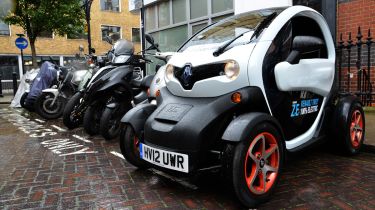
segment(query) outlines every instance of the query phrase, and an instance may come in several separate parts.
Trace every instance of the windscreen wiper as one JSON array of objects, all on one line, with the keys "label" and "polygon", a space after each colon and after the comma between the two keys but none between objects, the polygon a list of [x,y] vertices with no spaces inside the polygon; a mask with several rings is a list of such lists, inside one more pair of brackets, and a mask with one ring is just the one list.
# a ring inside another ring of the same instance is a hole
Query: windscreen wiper
[{"label": "windscreen wiper", "polygon": [[[260,23],[259,23],[250,39],[251,41],[254,37],[258,37],[258,36],[264,29],[274,18],[277,14],[276,11],[268,16]],[[220,55],[225,52],[225,49],[236,40],[241,37],[246,33],[249,31],[246,31],[233,38],[233,39],[227,42],[223,45],[219,47],[216,51],[213,52],[213,55],[216,57]]]}]

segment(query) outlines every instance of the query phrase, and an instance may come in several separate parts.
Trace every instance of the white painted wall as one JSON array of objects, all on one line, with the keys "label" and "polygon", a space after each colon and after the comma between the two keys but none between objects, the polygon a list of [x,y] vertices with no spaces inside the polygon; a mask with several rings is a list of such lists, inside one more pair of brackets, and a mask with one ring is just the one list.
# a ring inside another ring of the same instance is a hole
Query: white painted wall
[{"label": "white painted wall", "polygon": [[235,10],[235,14],[238,14],[250,11],[266,8],[275,7],[292,6],[292,0],[234,0]]}]

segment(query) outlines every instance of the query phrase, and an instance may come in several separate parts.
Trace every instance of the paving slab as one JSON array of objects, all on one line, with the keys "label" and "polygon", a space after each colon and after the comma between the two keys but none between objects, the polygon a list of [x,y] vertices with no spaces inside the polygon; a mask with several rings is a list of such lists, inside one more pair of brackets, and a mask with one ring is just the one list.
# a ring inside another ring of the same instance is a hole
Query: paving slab
[{"label": "paving slab", "polygon": [[[202,176],[194,182],[188,180],[171,177],[154,170],[139,170],[124,160],[119,149],[118,140],[106,141],[98,136],[90,137],[86,135],[82,129],[68,130],[63,127],[61,120],[46,121],[32,113],[28,113],[22,109],[11,109],[0,107],[0,209],[244,209],[231,191],[225,187],[225,181],[216,174],[210,173]],[[375,209],[375,154],[365,152],[353,157],[342,156],[332,152],[325,144],[302,153],[289,156],[276,191],[269,202],[258,206],[259,209]]]}]

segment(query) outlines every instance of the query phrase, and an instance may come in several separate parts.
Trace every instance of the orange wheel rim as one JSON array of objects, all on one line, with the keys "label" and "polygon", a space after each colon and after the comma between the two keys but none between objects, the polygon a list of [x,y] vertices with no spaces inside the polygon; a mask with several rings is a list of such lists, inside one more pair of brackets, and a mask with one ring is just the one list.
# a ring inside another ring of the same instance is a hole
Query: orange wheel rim
[{"label": "orange wheel rim", "polygon": [[276,138],[272,134],[265,132],[258,135],[251,143],[248,149],[246,156],[244,165],[244,169],[245,177],[248,189],[253,193],[258,195],[263,194],[269,191],[275,182],[276,178],[277,178],[280,161],[279,149]]},{"label": "orange wheel rim", "polygon": [[352,146],[356,149],[359,148],[362,139],[363,131],[363,118],[361,112],[358,110],[356,110],[352,115],[350,127],[350,132],[351,142]]}]

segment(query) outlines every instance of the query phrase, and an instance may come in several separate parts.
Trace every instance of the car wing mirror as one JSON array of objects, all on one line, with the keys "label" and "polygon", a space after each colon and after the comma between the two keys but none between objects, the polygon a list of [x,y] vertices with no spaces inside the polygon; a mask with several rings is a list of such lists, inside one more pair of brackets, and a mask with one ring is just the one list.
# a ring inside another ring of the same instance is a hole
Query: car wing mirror
[{"label": "car wing mirror", "polygon": [[324,41],[321,39],[317,37],[313,36],[297,36],[293,39],[292,50],[286,60],[286,61],[291,64],[298,64],[300,60],[300,55],[303,54],[312,52],[320,50],[324,47]]}]

